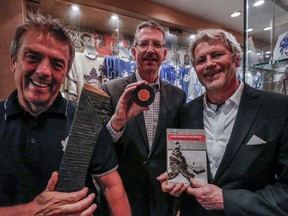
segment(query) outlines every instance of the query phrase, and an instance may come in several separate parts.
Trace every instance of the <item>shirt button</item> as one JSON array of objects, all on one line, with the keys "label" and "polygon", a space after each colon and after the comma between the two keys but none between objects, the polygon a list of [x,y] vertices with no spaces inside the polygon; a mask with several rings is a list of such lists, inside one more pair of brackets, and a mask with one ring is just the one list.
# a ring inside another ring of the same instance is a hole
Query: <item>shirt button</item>
[{"label": "shirt button", "polygon": [[30,142],[33,143],[37,142],[36,141],[36,139],[32,138],[31,138]]},{"label": "shirt button", "polygon": [[216,163],[215,166],[217,169],[219,167],[219,163]]}]

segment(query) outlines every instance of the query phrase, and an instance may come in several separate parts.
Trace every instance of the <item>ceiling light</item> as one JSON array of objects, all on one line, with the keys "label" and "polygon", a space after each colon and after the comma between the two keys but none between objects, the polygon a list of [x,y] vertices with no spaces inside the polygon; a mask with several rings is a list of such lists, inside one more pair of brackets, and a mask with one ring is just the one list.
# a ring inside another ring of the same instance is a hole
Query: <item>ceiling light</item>
[{"label": "ceiling light", "polygon": [[236,17],[240,16],[242,12],[240,11],[236,11],[234,12],[229,16],[232,17]]},{"label": "ceiling light", "polygon": [[77,5],[71,5],[71,9],[74,11],[79,11],[80,9],[81,8]]},{"label": "ceiling light", "polygon": [[268,27],[264,28],[264,31],[267,31],[272,29],[272,27]]},{"label": "ceiling light", "polygon": [[196,35],[195,34],[191,34],[190,36],[190,40],[191,39],[195,38]]},{"label": "ceiling light", "polygon": [[253,28],[249,28],[245,31],[248,32],[254,31],[253,30]]},{"label": "ceiling light", "polygon": [[253,5],[254,6],[259,6],[263,4],[264,4],[265,1],[263,0],[258,0],[260,1],[256,1]]},{"label": "ceiling light", "polygon": [[117,15],[113,15],[111,16],[112,20],[118,20],[118,16]]},{"label": "ceiling light", "polygon": [[260,56],[261,54],[262,53],[257,53],[257,56]]},{"label": "ceiling light", "polygon": [[266,51],[265,54],[270,54],[272,52],[270,51]]}]

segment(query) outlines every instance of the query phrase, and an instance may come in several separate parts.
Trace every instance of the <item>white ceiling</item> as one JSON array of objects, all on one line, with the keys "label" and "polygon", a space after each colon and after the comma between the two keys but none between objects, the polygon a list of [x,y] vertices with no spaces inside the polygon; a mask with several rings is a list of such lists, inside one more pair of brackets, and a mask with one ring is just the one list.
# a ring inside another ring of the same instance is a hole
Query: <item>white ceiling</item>
[{"label": "white ceiling", "polygon": [[[224,26],[239,32],[243,32],[244,24],[244,14],[243,16],[244,6],[244,0],[149,0],[157,3],[194,15],[203,18],[203,19],[218,23]],[[239,17],[235,18],[230,18],[230,14],[236,11],[241,11],[242,13]]]},{"label": "white ceiling", "polygon": [[[180,11],[185,12],[209,21],[215,22],[225,27],[243,34],[244,30],[244,4],[245,0],[149,0],[152,2],[167,6]],[[288,31],[288,0],[265,0],[264,4],[258,7],[252,7],[252,4],[257,0],[246,0],[249,4],[248,17],[248,28],[252,27],[255,31],[249,33],[249,37],[252,37],[257,40],[258,46],[266,46],[272,44],[272,35],[279,35],[287,31]],[[53,15],[55,17],[63,18],[68,24],[86,27],[94,27],[97,25],[96,29],[100,31],[107,32],[114,31],[109,24],[109,19],[111,15],[108,11],[94,10],[88,7],[85,7],[81,18],[70,17],[66,11],[68,7],[69,1],[63,0],[41,0],[35,1],[41,3],[36,4],[31,0],[27,0],[27,6],[34,7],[34,9],[40,8],[41,10]],[[140,20],[129,17],[122,16],[120,20],[121,31],[126,34],[132,36]],[[270,26],[274,25],[272,21],[275,14],[276,22],[273,31],[263,31],[264,27]],[[235,11],[242,11],[241,15],[235,18],[231,18],[230,14]],[[181,44],[184,37],[179,37],[178,43]],[[274,1],[278,3],[274,6]]]},{"label": "white ceiling", "polygon": [[[244,33],[244,20],[245,0],[149,0],[151,1],[197,16],[207,20],[221,24],[223,26],[241,33]],[[248,4],[248,11],[247,28],[252,28],[255,30],[247,35],[267,44],[275,43],[275,41],[271,42],[273,34],[277,36],[287,31],[288,31],[288,0],[265,0],[264,4],[258,7],[253,7],[253,4],[258,0],[247,0]],[[236,11],[242,11],[241,15],[235,18],[231,18],[230,14]],[[263,28],[275,25],[273,31],[264,31]],[[275,15],[275,23],[272,22]]]}]

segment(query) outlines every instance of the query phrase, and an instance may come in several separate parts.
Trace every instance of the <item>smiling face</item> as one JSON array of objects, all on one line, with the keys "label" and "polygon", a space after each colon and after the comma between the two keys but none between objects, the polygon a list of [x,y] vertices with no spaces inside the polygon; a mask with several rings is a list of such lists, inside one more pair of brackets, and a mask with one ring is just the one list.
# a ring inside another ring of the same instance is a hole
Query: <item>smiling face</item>
[{"label": "smiling face", "polygon": [[63,82],[68,69],[69,53],[69,47],[67,43],[58,40],[50,34],[45,34],[35,31],[27,31],[22,37],[22,42],[16,59],[11,58],[11,68],[14,73],[14,77],[16,82],[18,97],[20,105],[32,115],[36,116],[50,107],[53,103],[59,92],[62,82]]},{"label": "smiling face", "polygon": [[[162,45],[164,41],[164,37],[162,32],[160,30],[152,28],[143,28],[138,32],[137,37],[137,41],[136,46],[132,48],[133,57],[137,62],[138,66],[138,70],[140,77],[148,82],[155,82],[158,76],[158,72],[160,67],[162,63],[166,58],[166,48]],[[149,43],[147,49],[140,46],[139,44],[144,42]],[[156,44],[162,44],[158,47],[153,45]]]},{"label": "smiling face", "polygon": [[208,97],[210,99],[209,95],[214,94],[220,94],[221,98],[225,97],[225,99],[229,98],[236,90],[239,85],[239,81],[237,80],[236,73],[237,69],[240,65],[240,57],[234,57],[230,50],[225,47],[222,42],[218,41],[204,41],[199,43],[196,47],[194,51],[195,59],[195,70],[197,74],[199,81],[205,86]]}]

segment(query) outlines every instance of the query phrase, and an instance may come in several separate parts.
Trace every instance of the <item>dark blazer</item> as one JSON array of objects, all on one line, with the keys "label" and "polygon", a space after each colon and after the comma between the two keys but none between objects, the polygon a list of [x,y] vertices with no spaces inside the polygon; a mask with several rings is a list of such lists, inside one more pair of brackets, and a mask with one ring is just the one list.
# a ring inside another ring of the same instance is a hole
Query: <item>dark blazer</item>
[{"label": "dark blazer", "polygon": [[[173,202],[173,198],[167,194],[162,192],[160,184],[155,178],[166,170],[166,128],[174,128],[178,126],[179,122],[179,115],[180,107],[184,104],[186,99],[184,91],[174,86],[163,81],[160,81],[160,107],[158,123],[151,151],[149,149],[144,117],[143,113],[141,113],[133,119],[127,122],[125,130],[119,142],[115,144],[119,165],[118,170],[122,179],[131,207],[133,216],[139,215],[140,216],[166,216],[172,214]],[[111,97],[112,107],[114,112],[118,101],[128,83],[136,82],[136,76],[133,74],[127,77],[109,81],[103,85],[103,90],[107,92]]]},{"label": "dark blazer", "polygon": [[[224,211],[207,211],[199,205],[193,197],[185,194],[181,197],[183,200],[181,215],[190,216],[194,215],[201,216],[209,215],[242,216],[281,216],[288,215],[288,128],[287,124],[288,114],[288,97],[284,95],[269,92],[259,91],[245,84],[244,91],[240,103],[238,112],[232,133],[222,160],[214,179],[209,176],[209,182],[223,188],[224,204]],[[203,96],[202,96],[185,105],[181,111],[181,127],[186,128],[203,129]],[[253,134],[266,142],[260,143],[249,144]]]}]

